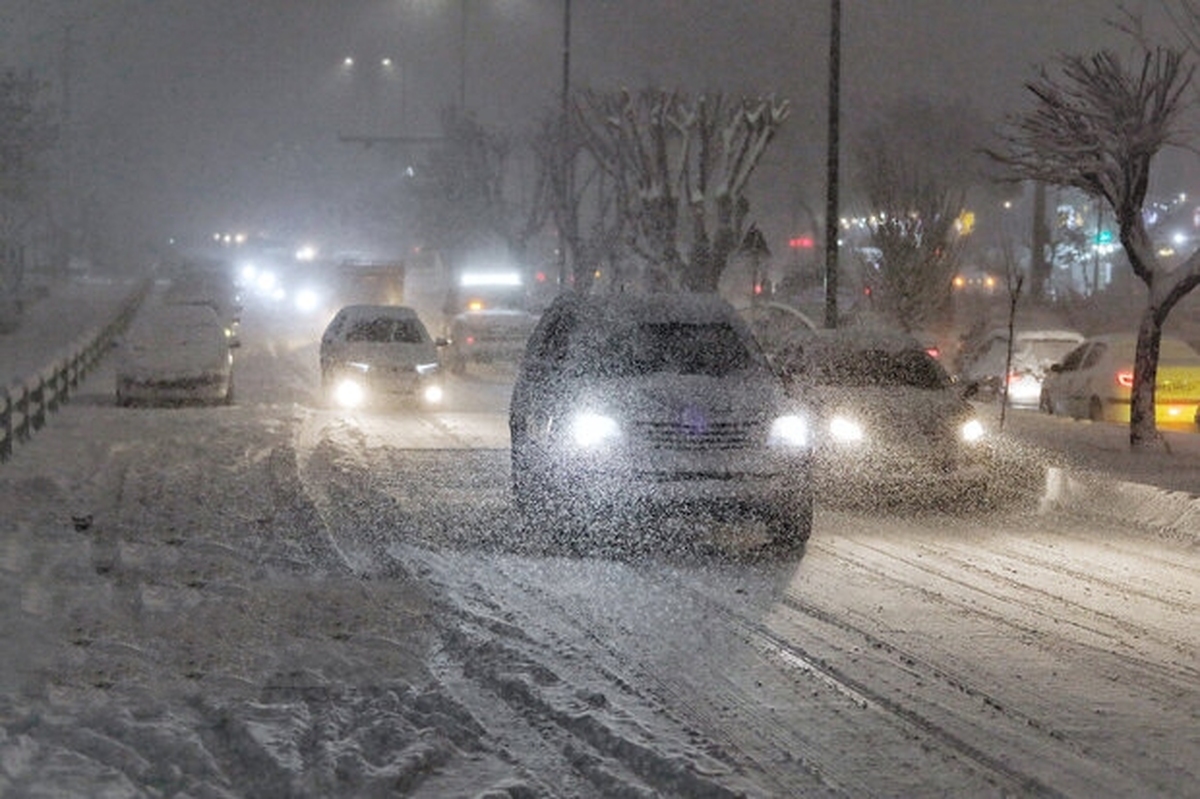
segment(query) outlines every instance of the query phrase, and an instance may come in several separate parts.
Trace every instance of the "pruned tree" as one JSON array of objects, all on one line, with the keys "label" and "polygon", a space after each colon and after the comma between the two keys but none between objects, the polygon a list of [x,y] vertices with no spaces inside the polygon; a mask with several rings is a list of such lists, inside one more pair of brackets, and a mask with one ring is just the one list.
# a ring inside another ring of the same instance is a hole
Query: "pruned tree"
[{"label": "pruned tree", "polygon": [[584,91],[577,94],[574,109],[584,147],[606,175],[616,211],[622,216],[625,239],[631,249],[650,267],[651,279],[691,290],[716,291],[722,271],[745,235],[748,210],[746,192],[751,177],[773,137],[789,114],[788,103],[769,98],[745,98],[735,101],[718,94],[690,97],[682,93],[648,89],[636,93],[625,90],[609,92]]},{"label": "pruned tree", "polygon": [[546,193],[542,195],[559,235],[559,244],[564,250],[561,255],[568,267],[566,279],[576,291],[586,293],[591,290],[597,271],[615,263],[622,246],[627,219],[617,202],[622,194],[617,189],[617,177],[607,174],[584,148],[577,120],[573,117],[564,120],[558,111],[544,118],[533,139],[533,148],[540,174],[546,185]]},{"label": "pruned tree", "polygon": [[513,147],[506,136],[487,129],[472,117],[452,106],[443,112],[441,141],[418,167],[412,184],[416,201],[415,224],[426,245],[441,250],[456,264],[469,251],[503,245],[518,261],[522,261],[530,238],[540,229],[547,217],[548,207],[544,198],[548,176],[540,175],[527,202],[514,202],[509,197],[508,172]]},{"label": "pruned tree", "polygon": [[1153,160],[1166,147],[1185,143],[1180,117],[1194,72],[1179,49],[1142,47],[1139,58],[1129,65],[1111,51],[1059,57],[1055,71],[1043,68],[1038,78],[1027,84],[1034,106],[1010,120],[1004,132],[1002,147],[992,154],[1017,177],[1077,188],[1104,201],[1113,213],[1120,241],[1133,274],[1146,286],[1146,303],[1139,322],[1134,368],[1129,435],[1131,447],[1138,448],[1160,441],[1155,418],[1155,386],[1163,325],[1176,304],[1200,283],[1200,250],[1172,269],[1159,260],[1143,214]]}]

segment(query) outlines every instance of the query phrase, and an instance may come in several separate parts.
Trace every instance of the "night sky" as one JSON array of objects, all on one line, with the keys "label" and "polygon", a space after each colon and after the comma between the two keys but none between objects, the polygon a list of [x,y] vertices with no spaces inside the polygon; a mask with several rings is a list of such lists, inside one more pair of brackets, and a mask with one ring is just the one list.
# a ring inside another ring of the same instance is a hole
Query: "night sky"
[{"label": "night sky", "polygon": [[[435,134],[439,111],[465,88],[467,105],[484,124],[518,134],[557,102],[561,84],[562,0],[128,0],[0,0],[0,66],[34,69],[56,85],[50,98],[69,102],[68,136],[76,159],[75,184],[107,223],[136,237],[158,238],[235,227],[318,232],[322,220],[344,213],[363,184],[395,169],[401,157],[382,148],[363,149],[338,141],[339,134]],[[657,86],[783,96],[793,104],[793,115],[754,180],[757,213],[775,237],[786,236],[796,198],[819,205],[823,193],[829,6],[826,0],[574,0],[572,10],[571,84],[596,88]],[[993,119],[1022,106],[1022,82],[1058,53],[1130,48],[1128,40],[1110,26],[1122,4],[1105,0],[848,0],[843,3],[842,111],[844,139],[880,107],[906,96],[966,101]],[[1163,29],[1158,2],[1133,0],[1123,7],[1143,10]],[[394,60],[386,77],[375,68],[384,56]],[[358,58],[353,76],[341,64],[347,54]],[[462,57],[463,8],[466,12],[465,61]],[[69,96],[59,90],[68,77]]]}]

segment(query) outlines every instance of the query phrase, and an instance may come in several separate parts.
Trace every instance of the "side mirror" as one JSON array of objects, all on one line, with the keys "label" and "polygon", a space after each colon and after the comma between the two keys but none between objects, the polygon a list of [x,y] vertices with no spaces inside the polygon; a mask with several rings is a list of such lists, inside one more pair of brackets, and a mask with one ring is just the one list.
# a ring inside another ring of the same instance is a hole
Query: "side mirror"
[{"label": "side mirror", "polygon": [[1049,371],[1052,373],[1060,373],[1063,371],[1061,363],[1055,363],[1049,366]]},{"label": "side mirror", "polygon": [[447,347],[451,345],[451,341],[449,338],[442,336],[434,338],[434,342],[435,346],[439,348]]},{"label": "side mirror", "polygon": [[961,396],[965,399],[970,400],[976,398],[980,392],[980,383],[976,380],[971,380],[962,384],[961,391]]}]

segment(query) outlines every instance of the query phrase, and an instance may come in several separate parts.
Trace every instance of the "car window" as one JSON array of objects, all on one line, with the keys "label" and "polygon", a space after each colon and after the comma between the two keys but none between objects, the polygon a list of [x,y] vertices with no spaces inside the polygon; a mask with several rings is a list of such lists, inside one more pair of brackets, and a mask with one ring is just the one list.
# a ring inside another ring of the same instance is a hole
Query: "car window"
[{"label": "car window", "polygon": [[354,321],[348,328],[345,337],[348,342],[397,343],[420,343],[423,339],[420,328],[413,320],[382,318]]},{"label": "car window", "polygon": [[1108,345],[1101,343],[1095,343],[1083,358],[1079,366],[1080,369],[1089,369],[1095,366],[1108,350]]},{"label": "car window", "polygon": [[1060,365],[1060,371],[1073,371],[1079,368],[1079,365],[1085,353],[1089,349],[1090,344],[1086,344],[1078,346],[1064,357]]},{"label": "car window", "polygon": [[844,386],[849,387],[882,386],[889,387],[904,386],[937,391],[949,386],[950,378],[943,368],[932,358],[922,351],[908,350],[897,352],[873,349],[856,350],[816,351],[801,359],[794,365],[800,368],[793,372],[798,378],[815,385]]},{"label": "car window", "polygon": [[745,340],[730,324],[723,322],[705,323],[658,322],[646,323],[615,331],[604,337],[583,358],[585,372],[606,376],[621,376],[666,373],[693,375],[724,376],[750,368],[755,362]]}]

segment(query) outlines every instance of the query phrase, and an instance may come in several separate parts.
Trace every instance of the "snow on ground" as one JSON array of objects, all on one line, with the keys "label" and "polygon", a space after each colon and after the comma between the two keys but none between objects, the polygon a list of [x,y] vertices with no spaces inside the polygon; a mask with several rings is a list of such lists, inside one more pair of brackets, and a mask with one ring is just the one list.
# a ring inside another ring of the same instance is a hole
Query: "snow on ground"
[{"label": "snow on ground", "polygon": [[[468,414],[438,417],[435,441],[461,441],[478,467],[468,476],[444,473],[443,449],[390,458],[381,442],[410,420],[352,424],[302,409],[315,385],[315,359],[302,342],[278,340],[271,349],[299,348],[313,371],[269,376],[252,347],[239,355],[239,381],[259,406],[138,413],[116,408],[102,368],[71,402],[80,412],[60,412],[0,470],[0,708],[0,796],[265,796],[390,795],[436,796],[765,795],[729,762],[722,746],[666,713],[647,713],[639,686],[589,680],[588,650],[558,652],[551,671],[531,651],[554,642],[553,625],[535,642],[507,608],[490,606],[491,588],[516,578],[541,591],[537,581],[574,573],[582,614],[597,595],[585,580],[614,577],[620,566],[598,575],[584,563],[550,564],[542,577],[537,560],[494,559],[484,549],[466,560],[478,574],[455,575],[456,586],[429,586],[462,565],[435,549],[392,547],[396,532],[436,519],[441,528],[425,533],[453,548],[480,544],[472,535],[508,536],[514,524],[503,493],[506,450]],[[1119,514],[1183,536],[1200,530],[1192,491],[1200,482],[1200,435],[1167,433],[1170,451],[1129,454],[1120,427],[1013,413],[1006,419],[1008,468],[1050,462],[1047,503],[1072,513]],[[89,328],[123,293],[68,286],[34,308],[24,340],[0,336],[0,374],[26,369],[34,347]],[[659,622],[703,624],[710,605],[671,606],[675,593],[664,590]],[[452,519],[431,512],[451,490],[474,496]],[[406,480],[414,509],[399,509],[389,499]],[[733,601],[748,602],[737,576],[726,592]],[[398,551],[410,560],[397,571],[385,556]],[[615,649],[605,668],[629,668]],[[463,592],[447,606],[441,592]],[[662,577],[648,572],[646,590]],[[828,784],[813,779],[814,796]]]}]

